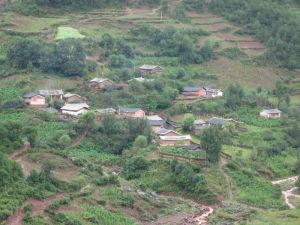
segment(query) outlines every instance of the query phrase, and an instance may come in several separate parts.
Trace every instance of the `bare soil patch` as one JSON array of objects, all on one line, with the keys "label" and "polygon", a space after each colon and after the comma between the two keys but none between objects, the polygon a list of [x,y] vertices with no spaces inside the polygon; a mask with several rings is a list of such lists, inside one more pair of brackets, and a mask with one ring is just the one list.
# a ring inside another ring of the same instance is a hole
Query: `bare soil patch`
[{"label": "bare soil patch", "polygon": [[20,225],[23,218],[25,214],[24,213],[24,208],[25,206],[30,204],[33,205],[33,209],[31,214],[32,216],[36,216],[42,213],[43,213],[44,209],[46,209],[54,200],[58,200],[63,198],[64,197],[63,194],[58,194],[54,197],[45,199],[46,200],[42,200],[42,201],[31,198],[24,202],[22,206],[12,215],[6,220],[7,225]]}]

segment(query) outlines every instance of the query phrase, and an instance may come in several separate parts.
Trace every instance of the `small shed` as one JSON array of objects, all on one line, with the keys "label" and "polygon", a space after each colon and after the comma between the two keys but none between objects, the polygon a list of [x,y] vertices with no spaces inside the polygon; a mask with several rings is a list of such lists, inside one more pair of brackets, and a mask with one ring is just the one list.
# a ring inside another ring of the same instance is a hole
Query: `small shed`
[{"label": "small shed", "polygon": [[266,118],[273,118],[278,119],[276,118],[281,118],[282,114],[282,113],[283,112],[278,109],[265,109],[260,112],[260,116]]},{"label": "small shed", "polygon": [[156,65],[145,65],[145,64],[139,67],[139,68],[143,73],[150,74],[161,72],[162,68],[160,66]]},{"label": "small shed", "polygon": [[91,80],[90,81],[90,86],[95,89],[102,90],[102,89],[106,89],[113,86],[113,81],[109,80],[111,79],[105,78],[95,78]]},{"label": "small shed", "polygon": [[124,117],[141,118],[145,118],[145,111],[141,110],[143,109],[137,108],[120,108],[119,111],[119,115]]},{"label": "small shed", "polygon": [[63,95],[63,100],[67,103],[82,103],[86,101],[86,99],[77,94],[69,93],[67,93]]}]

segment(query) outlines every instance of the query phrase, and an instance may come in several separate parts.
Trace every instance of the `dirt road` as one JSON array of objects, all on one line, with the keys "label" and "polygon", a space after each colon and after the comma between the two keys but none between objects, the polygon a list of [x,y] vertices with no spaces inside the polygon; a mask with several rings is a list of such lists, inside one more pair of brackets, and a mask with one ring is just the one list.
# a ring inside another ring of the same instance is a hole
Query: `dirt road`
[{"label": "dirt road", "polygon": [[[294,193],[298,188],[296,187],[294,187],[290,189],[285,191],[282,191],[282,193],[284,197],[285,202],[288,206],[290,209],[294,209],[296,207],[290,202],[290,198],[295,198],[300,199],[300,195]],[[286,182],[290,182],[294,184],[296,183],[299,177],[297,176],[292,176],[294,177],[285,178],[287,179],[277,180],[272,182],[273,185],[278,185]]]},{"label": "dirt road", "polygon": [[58,200],[63,198],[64,197],[63,194],[58,194],[54,197],[45,199],[46,200],[42,200],[42,201],[31,198],[24,202],[22,206],[12,215],[7,219],[6,224],[9,225],[20,225],[22,220],[25,215],[24,212],[24,207],[30,204],[33,205],[32,213],[31,214],[32,216],[36,216],[40,214],[50,205],[51,205],[54,200]]}]

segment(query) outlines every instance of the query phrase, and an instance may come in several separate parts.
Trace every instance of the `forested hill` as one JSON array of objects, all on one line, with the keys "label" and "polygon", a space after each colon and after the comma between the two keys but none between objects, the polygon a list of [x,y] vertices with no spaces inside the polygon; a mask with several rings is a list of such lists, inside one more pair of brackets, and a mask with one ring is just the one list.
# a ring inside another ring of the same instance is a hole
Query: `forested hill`
[{"label": "forested hill", "polygon": [[262,0],[254,0],[250,1],[246,0],[212,0],[209,7],[215,12],[224,16],[228,19],[236,23],[243,25],[243,31],[246,33],[255,35],[260,40],[266,43],[268,48],[267,59],[279,65],[292,69],[299,67],[300,55],[300,20],[291,13],[287,4],[292,2],[290,1],[268,0],[260,1]]},{"label": "forested hill", "polygon": [[[239,33],[255,35],[258,39],[266,44],[268,48],[265,59],[274,64],[291,69],[298,69],[300,66],[299,62],[300,60],[300,22],[298,13],[293,13],[292,9],[299,6],[299,0],[288,0],[284,1],[280,0],[254,0],[250,1],[246,0],[212,0],[208,2],[207,0],[182,0],[183,6],[187,9],[197,10],[201,11],[209,9],[218,14],[224,16],[231,21],[243,26]],[[9,7],[12,10],[24,14],[45,15],[45,6],[48,13],[49,7],[60,11],[65,10],[78,10],[96,8],[114,7],[118,8],[136,5],[158,5],[160,0],[141,0],[137,1],[125,0],[27,0],[22,2],[17,1],[12,3]],[[167,1],[165,1],[168,6]]]}]

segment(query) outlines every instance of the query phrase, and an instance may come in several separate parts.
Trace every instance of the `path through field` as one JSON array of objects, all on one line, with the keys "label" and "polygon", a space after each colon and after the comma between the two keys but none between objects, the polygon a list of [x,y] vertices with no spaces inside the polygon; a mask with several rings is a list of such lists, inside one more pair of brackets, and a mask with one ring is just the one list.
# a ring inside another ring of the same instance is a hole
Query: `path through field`
[{"label": "path through field", "polygon": [[224,157],[220,157],[220,161],[219,164],[220,170],[224,176],[226,180],[227,186],[228,199],[231,200],[233,199],[232,185],[232,181],[230,176],[224,171],[224,167],[227,163],[227,161]]},{"label": "path through field", "polygon": [[22,148],[23,149],[13,151],[13,152],[9,157],[8,156],[9,160],[13,160],[18,162],[20,165],[22,169],[23,173],[25,176],[29,176],[30,173],[31,172],[27,170],[25,166],[24,162],[23,162],[21,157],[23,153],[27,152],[29,150],[30,146],[29,144],[25,144]]},{"label": "path through field", "polygon": [[[285,203],[290,207],[288,208],[293,209],[296,207],[290,202],[290,198],[295,198],[300,199],[300,195],[294,193],[298,188],[299,187],[294,187],[288,190],[282,191],[282,193],[284,197]],[[286,182],[290,182],[294,184],[297,182],[299,177],[298,176],[294,176],[292,177],[288,177],[290,178],[274,181],[271,183],[274,185],[279,185]]]},{"label": "path through field", "polygon": [[40,214],[50,205],[51,205],[54,200],[59,200],[63,198],[64,197],[63,194],[58,194],[54,197],[45,199],[46,200],[42,200],[42,201],[31,198],[24,202],[22,206],[12,215],[7,219],[6,224],[9,225],[20,225],[23,218],[25,216],[24,211],[24,207],[30,204],[34,206],[33,207],[31,214],[32,216],[36,216]]}]

